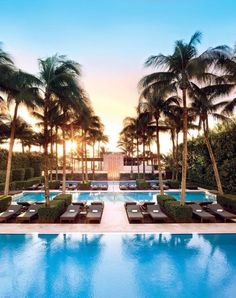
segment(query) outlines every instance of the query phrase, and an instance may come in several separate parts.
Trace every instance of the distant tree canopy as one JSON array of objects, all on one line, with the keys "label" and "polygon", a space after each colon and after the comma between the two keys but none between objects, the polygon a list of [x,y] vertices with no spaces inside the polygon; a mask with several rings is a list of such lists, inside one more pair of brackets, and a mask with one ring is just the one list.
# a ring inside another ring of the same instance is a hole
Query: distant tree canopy
[{"label": "distant tree canopy", "polygon": [[[236,193],[236,120],[233,120],[232,122],[219,125],[210,133],[210,138],[213,149],[215,153],[216,158],[219,169],[220,176],[222,180],[222,184],[225,192]],[[204,186],[208,186],[215,187],[216,185],[212,166],[208,151],[202,135],[188,142],[188,176],[189,180],[196,182],[200,185]]]}]

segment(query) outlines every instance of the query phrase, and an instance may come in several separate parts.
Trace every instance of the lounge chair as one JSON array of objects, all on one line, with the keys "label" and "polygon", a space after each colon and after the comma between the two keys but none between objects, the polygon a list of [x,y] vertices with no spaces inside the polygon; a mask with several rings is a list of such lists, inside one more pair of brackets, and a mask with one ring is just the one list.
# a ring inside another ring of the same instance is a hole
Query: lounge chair
[{"label": "lounge chair", "polygon": [[147,205],[147,211],[154,222],[159,221],[166,221],[168,218],[161,210],[159,205],[157,204],[153,205]]},{"label": "lounge chair", "polygon": [[91,190],[99,190],[99,186],[95,184],[91,184]]},{"label": "lounge chair", "polygon": [[108,184],[101,184],[100,186],[99,184],[99,189],[104,190],[108,190]]},{"label": "lounge chair", "polygon": [[129,190],[137,190],[137,185],[135,184],[129,184],[128,187]]},{"label": "lounge chair", "polygon": [[128,190],[128,185],[124,184],[120,184],[119,186],[120,190]]},{"label": "lounge chair", "polygon": [[216,221],[215,216],[214,216],[208,212],[204,211],[202,208],[199,204],[194,204],[190,205],[192,209],[193,215],[201,219],[201,222],[205,221],[203,220],[210,221],[214,221],[214,222]]},{"label": "lounge chair", "polygon": [[22,206],[20,205],[10,205],[7,210],[1,213],[0,214],[0,222],[7,222],[8,220],[13,218],[20,214],[21,210],[22,210]]},{"label": "lounge chair", "polygon": [[66,221],[67,222],[75,222],[77,216],[79,215],[81,207],[80,205],[70,205],[66,208],[68,209],[60,216],[60,221],[61,223]]},{"label": "lounge chair", "polygon": [[126,210],[128,219],[130,223],[134,222],[138,222],[142,223],[144,218],[144,217],[141,211],[141,207],[138,205],[127,205]]},{"label": "lounge chair", "polygon": [[30,205],[30,208],[29,206],[28,210],[21,214],[16,217],[16,221],[18,222],[22,222],[26,221],[31,222],[32,219],[38,216],[38,211],[40,207],[41,206],[37,205],[33,204],[34,205]]},{"label": "lounge chair", "polygon": [[70,185],[66,188],[69,190],[73,190],[72,191],[77,189],[78,184],[68,184]]},{"label": "lounge chair", "polygon": [[39,189],[37,188],[41,186],[40,185],[42,184],[38,183],[36,184],[35,184],[30,187],[26,188],[26,190],[36,190]]},{"label": "lounge chair", "polygon": [[159,186],[155,183],[151,183],[150,186],[151,189],[154,190],[158,190],[159,188]]},{"label": "lounge chair", "polygon": [[225,210],[224,209],[220,204],[216,203],[217,204],[213,203],[211,205],[210,203],[207,207],[208,210],[215,215],[223,219],[225,223],[228,220],[236,219],[236,215],[232,213]]},{"label": "lounge chair", "polygon": [[104,208],[102,204],[93,204],[89,206],[88,207],[88,211],[86,217],[86,222],[88,223],[92,222],[96,222],[100,223],[101,221],[103,210]]}]

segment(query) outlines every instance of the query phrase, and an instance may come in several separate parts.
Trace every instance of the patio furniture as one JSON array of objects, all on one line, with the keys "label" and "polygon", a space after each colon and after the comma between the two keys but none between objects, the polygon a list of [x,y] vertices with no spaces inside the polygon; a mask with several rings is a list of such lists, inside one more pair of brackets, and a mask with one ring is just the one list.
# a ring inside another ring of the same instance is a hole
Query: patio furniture
[{"label": "patio furniture", "polygon": [[128,219],[130,223],[135,222],[137,222],[142,223],[144,218],[144,217],[141,211],[141,207],[138,205],[127,205],[126,210]]},{"label": "patio furniture", "polygon": [[224,209],[220,204],[216,203],[211,203],[213,204],[209,204],[207,207],[208,210],[215,215],[223,219],[225,223],[228,220],[236,219],[236,215],[232,213],[225,210]]},{"label": "patio furniture", "polygon": [[120,190],[128,190],[128,185],[126,184],[121,184],[120,182],[119,186]]},{"label": "patio furniture", "polygon": [[28,190],[38,190],[38,187],[40,187],[41,183],[36,183],[38,184],[35,184],[25,189]]},{"label": "patio furniture", "polygon": [[214,222],[216,221],[215,216],[214,216],[208,212],[204,211],[200,205],[198,204],[192,204],[192,206],[190,203],[190,207],[191,206],[193,215],[199,218],[200,218],[201,222],[205,221],[203,220],[210,221],[214,221]]},{"label": "patio furniture", "polygon": [[60,216],[60,220],[61,224],[63,222],[75,222],[77,216],[79,215],[81,208],[79,205],[72,205],[72,204],[68,206],[66,211]]},{"label": "patio furniture", "polygon": [[135,184],[129,184],[128,187],[129,190],[137,190],[137,185]]},{"label": "patio furniture", "polygon": [[11,219],[15,217],[20,214],[21,210],[22,210],[22,206],[20,205],[10,205],[7,210],[1,213],[0,214],[0,222],[6,222]]},{"label": "patio furniture", "polygon": [[24,222],[26,221],[30,223],[32,220],[33,219],[38,216],[38,211],[40,207],[41,206],[37,205],[33,204],[34,205],[30,205],[30,207],[23,213],[17,216],[16,219],[17,222]]},{"label": "patio furniture", "polygon": [[148,212],[150,217],[152,218],[153,222],[162,221],[167,221],[168,219],[167,215],[162,212],[159,205],[157,204],[153,204],[155,205],[147,205],[147,212]]},{"label": "patio furniture", "polygon": [[103,204],[99,203],[101,204],[92,204],[89,206],[88,207],[88,211],[86,217],[86,221],[87,223],[96,222],[100,223],[101,221],[102,216],[104,207]]}]

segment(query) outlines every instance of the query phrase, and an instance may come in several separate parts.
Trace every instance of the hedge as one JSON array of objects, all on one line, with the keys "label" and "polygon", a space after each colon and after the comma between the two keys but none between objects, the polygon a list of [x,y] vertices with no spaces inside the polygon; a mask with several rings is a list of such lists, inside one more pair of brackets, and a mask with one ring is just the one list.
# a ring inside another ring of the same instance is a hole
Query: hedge
[{"label": "hedge", "polygon": [[53,181],[49,181],[49,189],[59,189],[60,187],[60,180],[51,180]]},{"label": "hedge", "polygon": [[181,184],[179,181],[175,180],[167,180],[166,184],[172,189],[179,189]]},{"label": "hedge", "polygon": [[157,195],[157,200],[159,204],[163,210],[166,214],[177,222],[191,222],[192,215],[192,211],[191,207],[187,205],[181,206],[179,201],[172,197],[167,195]]},{"label": "hedge", "polygon": [[177,200],[173,197],[166,195],[157,195],[156,198],[159,205],[163,208],[165,207],[165,203],[168,201],[175,201]]},{"label": "hedge", "polygon": [[[15,182],[11,182],[10,185],[10,190],[12,191],[16,189],[16,183]],[[4,190],[5,183],[0,183],[0,191],[3,192]]]},{"label": "hedge", "polygon": [[137,187],[139,190],[143,190],[148,189],[150,188],[149,184],[146,180],[142,179],[137,179],[136,181]]},{"label": "hedge", "polygon": [[23,168],[19,168],[17,169],[13,169],[12,172],[12,181],[24,181],[25,175],[25,169]]},{"label": "hedge", "polygon": [[89,181],[85,182],[82,182],[78,183],[78,189],[81,190],[90,190],[91,186],[91,182]]},{"label": "hedge", "polygon": [[230,211],[236,212],[236,195],[226,194],[224,195],[217,195],[217,202],[221,205],[227,209],[232,210]]},{"label": "hedge", "polygon": [[10,206],[12,198],[10,197],[12,196],[7,196],[4,195],[0,196],[0,212],[3,212],[4,211]]},{"label": "hedge", "polygon": [[6,175],[6,171],[1,170],[0,173],[0,183],[4,183],[5,181]]},{"label": "hedge", "polygon": [[34,168],[30,167],[29,168],[25,168],[25,175],[24,180],[26,180],[30,179],[34,177]]},{"label": "hedge", "polygon": [[55,196],[53,200],[61,200],[65,201],[65,205],[68,206],[72,203],[72,195],[70,194],[60,194],[56,196],[56,198]]},{"label": "hedge", "polygon": [[192,208],[188,205],[181,206],[179,201],[166,201],[165,203],[165,207],[164,207],[166,214],[170,216],[172,218],[177,222],[191,222],[192,216]]},{"label": "hedge", "polygon": [[39,216],[39,222],[46,223],[54,223],[64,211],[65,209],[65,201],[63,200],[54,200],[50,202],[50,206],[45,206],[40,208],[38,212]]}]

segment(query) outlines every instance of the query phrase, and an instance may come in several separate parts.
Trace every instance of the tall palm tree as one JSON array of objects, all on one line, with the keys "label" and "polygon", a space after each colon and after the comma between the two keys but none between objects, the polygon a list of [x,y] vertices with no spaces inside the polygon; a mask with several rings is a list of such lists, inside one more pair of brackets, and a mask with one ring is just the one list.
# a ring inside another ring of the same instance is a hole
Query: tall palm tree
[{"label": "tall palm tree", "polygon": [[158,167],[158,171],[160,191],[161,195],[165,194],[164,193],[161,162],[160,141],[160,130],[163,130],[165,127],[165,125],[161,125],[160,121],[162,116],[168,116],[173,106],[174,105],[178,105],[180,100],[177,96],[169,97],[170,98],[165,98],[165,94],[160,92],[160,90],[156,90],[151,86],[152,87],[148,87],[143,91],[142,96],[140,100],[139,109],[148,111],[153,118],[154,118],[156,131],[157,158]]},{"label": "tall palm tree", "polygon": [[191,106],[193,112],[199,119],[199,129],[203,127],[203,132],[206,144],[212,164],[217,188],[219,194],[223,194],[223,189],[219,173],[215,156],[212,147],[209,136],[209,116],[213,116],[215,119],[223,121],[228,120],[228,118],[218,111],[226,107],[229,102],[224,100],[218,101],[220,96],[228,95],[234,86],[233,84],[224,84],[210,85],[202,87],[197,86],[197,85],[192,83],[192,89],[190,95],[193,101]]},{"label": "tall palm tree", "polygon": [[45,187],[45,200],[47,205],[51,204],[50,203],[49,196],[49,187],[48,183],[49,179],[48,174],[48,153],[49,135],[48,126],[49,122],[48,115],[50,103],[55,98],[62,101],[66,98],[74,98],[79,95],[78,92],[78,79],[80,75],[80,65],[74,61],[68,60],[63,56],[54,55],[54,56],[39,60],[40,76],[41,81],[43,86],[42,90],[43,94],[43,104],[44,126],[44,165]]},{"label": "tall palm tree", "polygon": [[41,83],[36,77],[32,75],[16,69],[12,70],[9,74],[9,81],[5,82],[5,91],[7,95],[7,101],[9,105],[14,104],[14,112],[11,124],[11,129],[7,162],[6,175],[4,193],[6,196],[9,192],[10,178],[12,157],[15,138],[15,132],[19,106],[23,104],[29,108],[34,108],[36,104],[40,102],[40,98],[37,86]]},{"label": "tall palm tree", "polygon": [[146,62],[146,66],[162,67],[163,69],[146,76],[141,80],[140,85],[144,88],[152,86],[156,90],[166,88],[171,92],[181,90],[182,96],[182,103],[183,111],[182,115],[183,121],[183,140],[182,163],[181,199],[180,200],[181,205],[184,205],[185,201],[187,166],[187,149],[188,115],[187,92],[190,87],[190,84],[194,79],[200,82],[214,80],[214,76],[209,71],[209,66],[221,55],[223,55],[223,47],[208,50],[198,56],[197,46],[201,41],[202,34],[200,32],[196,32],[191,38],[189,42],[187,43],[182,40],[176,41],[173,54],[169,55],[165,55],[161,54],[149,57]]}]

